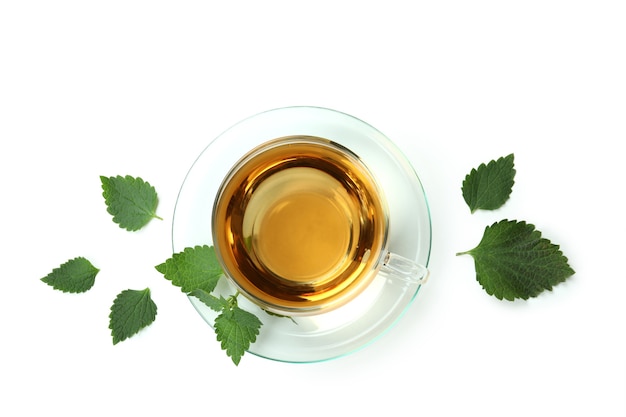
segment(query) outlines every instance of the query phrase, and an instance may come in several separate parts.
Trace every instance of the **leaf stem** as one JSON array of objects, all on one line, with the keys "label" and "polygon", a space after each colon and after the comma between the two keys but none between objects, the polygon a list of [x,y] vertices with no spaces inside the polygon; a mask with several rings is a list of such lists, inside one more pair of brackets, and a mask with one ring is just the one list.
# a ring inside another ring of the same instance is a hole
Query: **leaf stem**
[{"label": "leaf stem", "polygon": [[229,309],[231,309],[238,306],[238,301],[237,299],[239,295],[240,294],[238,290],[235,293],[227,298],[228,306]]}]

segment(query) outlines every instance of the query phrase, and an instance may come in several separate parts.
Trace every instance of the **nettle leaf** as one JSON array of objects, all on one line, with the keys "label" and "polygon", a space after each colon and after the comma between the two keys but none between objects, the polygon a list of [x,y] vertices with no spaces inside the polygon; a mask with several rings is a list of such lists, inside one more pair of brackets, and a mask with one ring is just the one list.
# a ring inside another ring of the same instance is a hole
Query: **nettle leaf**
[{"label": "nettle leaf", "polygon": [[91,289],[95,282],[95,278],[99,271],[99,269],[93,266],[90,261],[83,257],[77,257],[66,262],[56,268],[49,274],[40,280],[56,289],[64,292],[73,293],[81,293]]},{"label": "nettle leaf", "polygon": [[237,366],[251,344],[255,342],[262,323],[257,316],[238,307],[237,302],[238,293],[227,298],[211,295],[223,273],[213,246],[202,245],[204,246],[187,247],[182,252],[176,253],[163,263],[154,267],[189,296],[195,297],[213,310],[220,313],[215,320],[214,327],[217,338],[221,343],[221,347]]},{"label": "nettle leaf", "polygon": [[220,312],[229,307],[229,303],[228,300],[221,296],[219,298],[202,289],[195,289],[188,294],[189,296],[193,296],[202,302],[210,308],[215,311]]},{"label": "nettle leaf", "polygon": [[148,223],[152,218],[163,219],[155,214],[158,203],[158,197],[154,187],[140,178],[128,176],[105,177],[100,175],[105,202],[107,206],[107,210],[113,217],[113,221],[123,228],[129,231],[135,231],[140,229]]},{"label": "nettle leaf", "polygon": [[217,336],[217,340],[221,342],[221,347],[232,360],[235,365],[238,365],[242,357],[250,346],[255,341],[262,323],[255,315],[244,310],[235,305],[228,309],[223,311],[215,320],[215,331]]},{"label": "nettle leaf", "polygon": [[154,267],[176,286],[181,287],[181,291],[189,293],[197,289],[201,289],[209,293],[213,291],[223,273],[213,247],[205,245],[185,248],[182,252],[176,253],[170,258],[163,263]]},{"label": "nettle leaf", "polygon": [[486,166],[483,162],[477,169],[473,169],[465,178],[462,185],[462,194],[465,201],[473,214],[477,209],[494,210],[501,207],[509,198],[514,184],[515,171],[514,166],[514,154],[509,154],[511,155],[490,161]]},{"label": "nettle leaf", "polygon": [[109,328],[111,329],[111,333],[114,345],[134,335],[144,328],[151,324],[155,320],[157,312],[157,307],[151,298],[149,287],[143,290],[125,290],[118,294],[111,307]]},{"label": "nettle leaf", "polygon": [[545,290],[550,290],[556,285],[562,282],[575,273],[568,263],[568,259],[564,256],[559,246],[542,237],[541,232],[535,229],[534,225],[522,221],[510,220],[503,220],[485,228],[482,239],[477,247],[469,251],[458,253],[457,255],[468,254],[472,256],[475,262],[476,278],[487,293],[499,299],[513,300],[517,298],[525,299],[535,297]]}]

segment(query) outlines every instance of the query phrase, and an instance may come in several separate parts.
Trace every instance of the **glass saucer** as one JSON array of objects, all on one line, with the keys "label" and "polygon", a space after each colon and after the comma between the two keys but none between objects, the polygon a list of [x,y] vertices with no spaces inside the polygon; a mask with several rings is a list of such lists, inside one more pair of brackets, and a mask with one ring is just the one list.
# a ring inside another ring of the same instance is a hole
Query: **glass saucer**
[{"label": "glass saucer", "polygon": [[[251,149],[271,139],[293,135],[305,135],[326,138],[350,149],[369,167],[385,194],[389,208],[389,227],[388,250],[427,267],[431,248],[431,225],[429,209],[422,185],[412,166],[394,144],[379,131],[365,122],[341,112],[323,108],[302,106],[281,108],[263,112],[243,120],[222,133],[205,148],[190,168],[181,187],[174,212],[172,235],[173,252],[177,253],[195,245],[212,245],[211,217],[215,198],[222,181],[236,162]],[[385,332],[399,319],[418,293],[421,283],[407,283],[381,274],[377,275],[368,288],[347,304],[337,309],[318,315],[288,318],[270,315],[242,296],[238,298],[240,307],[253,313],[263,322],[258,338],[248,352],[265,358],[287,362],[316,362],[343,356],[367,345]],[[194,297],[189,297],[192,304],[207,323],[212,326],[217,314]],[[226,277],[222,277],[213,293],[227,297],[234,294],[236,290]]]}]

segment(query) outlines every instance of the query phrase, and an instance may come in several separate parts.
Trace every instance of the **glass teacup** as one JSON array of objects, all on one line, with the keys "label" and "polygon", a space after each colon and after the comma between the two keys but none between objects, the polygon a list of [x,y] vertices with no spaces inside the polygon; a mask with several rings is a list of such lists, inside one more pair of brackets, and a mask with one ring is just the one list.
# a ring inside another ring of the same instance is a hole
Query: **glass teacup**
[{"label": "glass teacup", "polygon": [[358,295],[382,269],[391,278],[422,282],[428,273],[425,267],[388,251],[389,210],[383,191],[368,168],[354,152],[326,138],[294,135],[270,140],[253,149],[234,165],[218,191],[213,212],[213,239],[216,251],[226,274],[241,293],[266,310],[283,315],[302,315],[319,314],[340,307]]},{"label": "glass teacup", "polygon": [[[264,324],[249,352],[263,357],[290,362],[313,362],[342,356],[366,345],[392,326],[407,309],[427,277],[431,243],[430,213],[422,185],[409,161],[388,138],[372,126],[347,114],[319,107],[286,107],[263,112],[243,120],[219,135],[200,155],[185,178],[176,205],[173,229],[173,248],[176,253],[187,247],[205,244],[214,246],[226,275],[214,292],[227,297],[239,292],[238,302],[241,307],[257,315]],[[194,297],[189,298],[206,322],[213,326],[216,313]]]}]

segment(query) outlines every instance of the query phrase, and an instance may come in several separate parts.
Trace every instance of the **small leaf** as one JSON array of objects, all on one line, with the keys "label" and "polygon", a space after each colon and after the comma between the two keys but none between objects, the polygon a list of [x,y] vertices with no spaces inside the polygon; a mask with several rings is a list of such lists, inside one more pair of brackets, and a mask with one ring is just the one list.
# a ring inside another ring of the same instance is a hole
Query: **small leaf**
[{"label": "small leaf", "polygon": [[188,294],[189,296],[193,296],[202,302],[210,308],[215,311],[220,312],[229,307],[228,299],[227,300],[221,296],[219,298],[211,294],[204,290],[200,289],[195,289]]},{"label": "small leaf", "polygon": [[292,316],[289,316],[280,314],[267,310],[263,309],[264,312],[270,316],[276,317],[279,318],[284,318],[288,319],[293,323],[297,325],[299,325],[298,324]]},{"label": "small leaf", "polygon": [[95,282],[95,278],[99,271],[99,269],[93,266],[90,261],[82,257],[77,257],[66,262],[57,268],[53,269],[53,271],[41,280],[55,289],[65,292],[74,293],[81,293],[91,289]]},{"label": "small leaf", "polygon": [[509,154],[511,155],[490,161],[486,166],[483,162],[477,169],[472,169],[470,173],[465,178],[462,185],[462,194],[465,201],[473,214],[477,209],[494,210],[501,207],[508,199],[511,193],[514,182],[514,177],[516,172],[514,168],[514,154]]},{"label": "small leaf", "polygon": [[129,231],[134,231],[138,230],[144,226],[153,218],[163,219],[156,215],[156,210],[158,203],[158,197],[154,188],[147,182],[140,178],[136,178],[128,176],[105,177],[100,175],[105,202],[107,206],[107,210],[113,217],[113,221],[123,228]]},{"label": "small leaf", "polygon": [[215,331],[217,335],[217,340],[221,342],[221,347],[237,366],[250,345],[255,342],[262,323],[256,316],[236,306],[231,307],[233,308],[224,311],[215,319]]},{"label": "small leaf", "polygon": [[217,259],[214,248],[206,245],[186,248],[181,252],[175,254],[163,263],[154,267],[176,286],[181,287],[181,291],[189,293],[197,289],[201,289],[209,293],[213,291],[223,273],[220,265]]},{"label": "small leaf", "polygon": [[477,247],[467,252],[458,253],[457,255],[468,254],[472,256],[475,262],[476,278],[487,293],[499,299],[513,300],[517,298],[525,299],[535,297],[545,290],[551,290],[553,286],[564,281],[576,272],[568,265],[568,261],[557,245],[544,238],[534,225],[521,221],[502,220],[486,228],[482,239]]},{"label": "small leaf", "polygon": [[157,305],[152,301],[149,288],[142,290],[125,290],[118,294],[111,307],[109,328],[111,329],[111,333],[114,345],[134,335],[147,326],[154,322],[157,312]]}]

